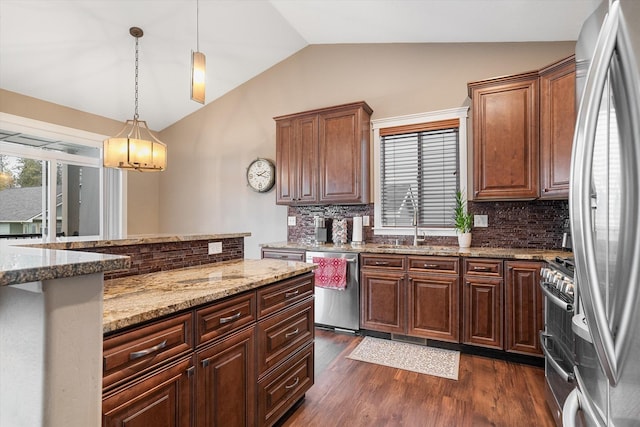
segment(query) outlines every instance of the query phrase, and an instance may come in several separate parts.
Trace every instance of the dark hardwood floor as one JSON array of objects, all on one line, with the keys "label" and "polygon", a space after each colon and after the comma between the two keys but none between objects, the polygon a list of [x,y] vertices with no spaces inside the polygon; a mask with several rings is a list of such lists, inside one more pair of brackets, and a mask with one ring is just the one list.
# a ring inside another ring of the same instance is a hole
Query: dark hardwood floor
[{"label": "dark hardwood floor", "polygon": [[459,379],[455,381],[352,360],[346,358],[363,337],[316,329],[315,360],[315,384],[307,393],[301,405],[284,421],[283,426],[316,426],[320,427],[341,426],[357,427],[388,426],[439,426],[556,427],[545,401],[544,392],[544,372],[541,368],[461,353]]}]

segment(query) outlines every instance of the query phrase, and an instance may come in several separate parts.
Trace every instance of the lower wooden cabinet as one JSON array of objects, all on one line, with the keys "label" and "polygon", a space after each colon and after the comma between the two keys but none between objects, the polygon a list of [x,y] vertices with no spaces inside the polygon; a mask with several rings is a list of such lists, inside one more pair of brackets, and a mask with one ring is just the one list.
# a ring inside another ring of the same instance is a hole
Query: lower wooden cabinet
[{"label": "lower wooden cabinet", "polygon": [[360,322],[362,328],[384,332],[405,334],[405,319],[406,295],[405,272],[393,272],[369,270],[361,270],[361,309]]},{"label": "lower wooden cabinet", "polygon": [[502,339],[503,335],[503,312],[502,295],[503,279],[493,278],[466,277],[464,291],[464,323],[463,328],[464,332],[463,343],[497,349],[503,349]]},{"label": "lower wooden cabinet", "polygon": [[254,290],[250,291],[129,330],[115,333],[105,338],[104,352],[102,423],[103,427],[236,427],[271,426],[295,404],[314,383],[313,351],[314,347],[314,273],[306,273]]},{"label": "lower wooden cabinet", "polygon": [[191,409],[191,392],[194,380],[192,358],[190,357],[174,363],[150,374],[131,382],[125,387],[104,396],[102,406],[102,426],[107,427],[138,426],[171,427],[188,427],[192,426]]},{"label": "lower wooden cabinet", "polygon": [[503,338],[503,317],[504,313],[503,304],[503,261],[499,259],[467,258],[464,262],[463,319],[463,343],[495,349],[504,349]]},{"label": "lower wooden cabinet", "polygon": [[413,273],[409,275],[408,300],[408,314],[407,335],[415,336],[451,342],[459,342],[459,288],[460,282],[458,274],[425,274]]},{"label": "lower wooden cabinet", "polygon": [[543,310],[543,297],[539,286],[540,278],[540,271],[543,266],[543,262],[525,261],[505,261],[506,277],[505,295],[506,305],[506,351],[527,354],[542,356],[539,338],[539,331],[544,329]]},{"label": "lower wooden cabinet", "polygon": [[265,375],[258,383],[258,419],[260,425],[271,426],[295,404],[314,383],[314,344],[309,344],[288,360]]},{"label": "lower wooden cabinet", "polygon": [[195,399],[196,427],[246,427],[255,425],[256,380],[255,367],[255,324],[218,342],[196,353],[196,388]]}]

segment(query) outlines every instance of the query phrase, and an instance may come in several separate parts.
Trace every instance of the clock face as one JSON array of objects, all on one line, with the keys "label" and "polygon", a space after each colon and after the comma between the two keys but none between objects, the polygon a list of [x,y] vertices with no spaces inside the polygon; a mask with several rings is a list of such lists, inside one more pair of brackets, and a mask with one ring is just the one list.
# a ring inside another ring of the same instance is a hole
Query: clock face
[{"label": "clock face", "polygon": [[266,159],[259,158],[251,163],[247,171],[247,182],[252,189],[259,192],[267,192],[272,188],[275,182],[275,169],[272,162]]}]

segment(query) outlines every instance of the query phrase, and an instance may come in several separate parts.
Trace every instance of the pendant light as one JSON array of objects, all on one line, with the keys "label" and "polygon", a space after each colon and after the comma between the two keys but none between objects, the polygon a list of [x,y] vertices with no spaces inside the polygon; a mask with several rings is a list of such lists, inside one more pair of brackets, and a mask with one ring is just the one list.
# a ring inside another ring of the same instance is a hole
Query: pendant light
[{"label": "pendant light", "polygon": [[104,140],[103,145],[104,160],[102,164],[106,167],[144,171],[161,171],[166,168],[167,154],[166,145],[156,138],[149,129],[145,121],[139,120],[138,109],[138,54],[139,38],[143,36],[143,30],[137,27],[131,27],[128,32],[136,39],[135,50],[135,108],[133,120],[127,120],[123,129],[115,136]]},{"label": "pendant light", "polygon": [[191,70],[191,99],[202,104],[205,104],[205,83],[206,61],[205,55],[201,52],[199,52],[199,5],[198,0],[196,0],[196,29],[197,41],[196,52],[192,51]]}]

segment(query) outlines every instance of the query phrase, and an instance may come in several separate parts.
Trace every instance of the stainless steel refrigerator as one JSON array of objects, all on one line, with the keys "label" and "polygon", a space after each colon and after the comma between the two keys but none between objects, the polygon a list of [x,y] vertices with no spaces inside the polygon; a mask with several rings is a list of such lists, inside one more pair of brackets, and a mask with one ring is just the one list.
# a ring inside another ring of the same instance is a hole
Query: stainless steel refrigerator
[{"label": "stainless steel refrigerator", "polygon": [[567,399],[563,409],[563,424],[567,427],[583,424],[589,426],[640,426],[640,219],[640,0],[615,0],[605,2],[584,25],[576,46],[577,80],[579,107],[572,156],[571,183],[569,200],[571,227],[573,239],[579,312],[573,318],[573,329],[576,334],[576,388]]}]

